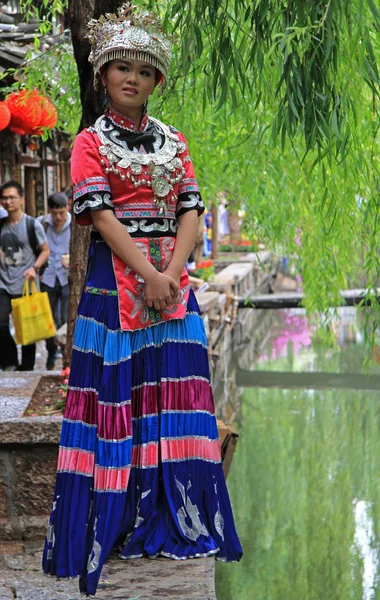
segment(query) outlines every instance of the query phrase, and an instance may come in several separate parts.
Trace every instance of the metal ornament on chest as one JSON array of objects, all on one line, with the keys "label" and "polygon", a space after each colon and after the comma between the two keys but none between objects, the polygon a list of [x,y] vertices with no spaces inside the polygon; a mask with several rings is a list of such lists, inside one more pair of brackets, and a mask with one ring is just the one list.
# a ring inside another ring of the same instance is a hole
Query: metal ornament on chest
[{"label": "metal ornament on chest", "polygon": [[108,159],[109,167],[103,157],[100,162],[106,174],[113,173],[120,176],[121,181],[131,180],[134,188],[145,186],[153,190],[153,203],[159,208],[159,215],[164,215],[168,208],[168,202],[171,198],[176,201],[177,197],[174,192],[174,185],[181,182],[185,174],[182,159],[177,155],[183,153],[186,149],[186,144],[180,141],[177,135],[171,131],[168,127],[156,119],[149,117],[151,121],[158,124],[164,135],[164,144],[159,150],[152,154],[137,153],[113,143],[103,132],[104,118],[102,115],[96,122],[94,127],[102,143],[99,149],[100,154]]}]

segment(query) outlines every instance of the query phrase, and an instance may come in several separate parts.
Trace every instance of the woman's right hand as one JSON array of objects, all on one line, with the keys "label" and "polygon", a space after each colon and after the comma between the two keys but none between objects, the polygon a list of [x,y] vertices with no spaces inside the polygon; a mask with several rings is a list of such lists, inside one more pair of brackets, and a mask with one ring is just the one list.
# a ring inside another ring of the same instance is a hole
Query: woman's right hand
[{"label": "woman's right hand", "polygon": [[173,302],[172,298],[177,296],[179,290],[179,286],[173,278],[168,275],[156,271],[152,276],[145,280],[145,291],[146,303],[149,308],[153,307],[157,310],[165,310]]}]

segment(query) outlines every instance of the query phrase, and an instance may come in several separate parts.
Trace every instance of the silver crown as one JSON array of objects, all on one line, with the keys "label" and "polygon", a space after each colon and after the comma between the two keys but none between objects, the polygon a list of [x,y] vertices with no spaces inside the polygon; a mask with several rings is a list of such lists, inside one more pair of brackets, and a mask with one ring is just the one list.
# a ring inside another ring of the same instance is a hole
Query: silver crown
[{"label": "silver crown", "polygon": [[147,12],[138,12],[138,8],[128,2],[118,9],[118,15],[108,13],[101,16],[98,20],[92,19],[88,24],[89,32],[87,36],[92,47],[88,60],[94,65],[94,81],[96,82],[97,76],[101,67],[108,62],[116,59],[129,58],[146,62],[158,69],[162,76],[160,83],[163,88],[167,81],[171,60],[171,43],[162,33],[160,24],[156,16]]}]

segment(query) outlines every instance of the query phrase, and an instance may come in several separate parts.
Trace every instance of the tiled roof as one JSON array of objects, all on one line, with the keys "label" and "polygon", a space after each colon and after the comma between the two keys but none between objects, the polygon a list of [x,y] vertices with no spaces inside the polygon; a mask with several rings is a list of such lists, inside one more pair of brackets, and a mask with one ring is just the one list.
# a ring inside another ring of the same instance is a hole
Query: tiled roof
[{"label": "tiled roof", "polygon": [[[10,68],[17,68],[22,64],[28,51],[32,49],[35,36],[42,37],[38,33],[38,22],[22,22],[24,16],[18,13],[10,14],[6,12],[2,12],[3,6],[0,9],[0,75]],[[54,44],[54,40],[50,37],[43,38],[43,46],[42,50],[46,51],[48,47]]]}]

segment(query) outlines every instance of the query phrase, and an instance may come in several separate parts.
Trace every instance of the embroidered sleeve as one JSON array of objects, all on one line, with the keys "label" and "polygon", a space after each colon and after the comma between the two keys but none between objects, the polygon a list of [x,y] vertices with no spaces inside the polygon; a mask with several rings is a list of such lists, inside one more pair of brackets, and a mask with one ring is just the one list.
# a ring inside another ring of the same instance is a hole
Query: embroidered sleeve
[{"label": "embroidered sleeve", "polygon": [[176,210],[176,214],[177,218],[186,212],[197,209],[199,217],[204,212],[205,207],[200,194],[198,184],[196,179],[192,162],[188,150],[188,146],[185,137],[180,133],[178,133],[180,140],[185,144],[186,148],[180,155],[184,167],[186,172],[183,179],[180,184],[178,194],[178,200]]},{"label": "embroidered sleeve", "polygon": [[73,185],[73,212],[77,221],[81,225],[88,225],[92,223],[90,213],[94,210],[113,209],[113,203],[109,181],[102,168],[100,162],[101,158],[99,154],[98,145],[95,138],[95,134],[88,131],[82,131],[75,139],[71,160],[71,174]]}]

